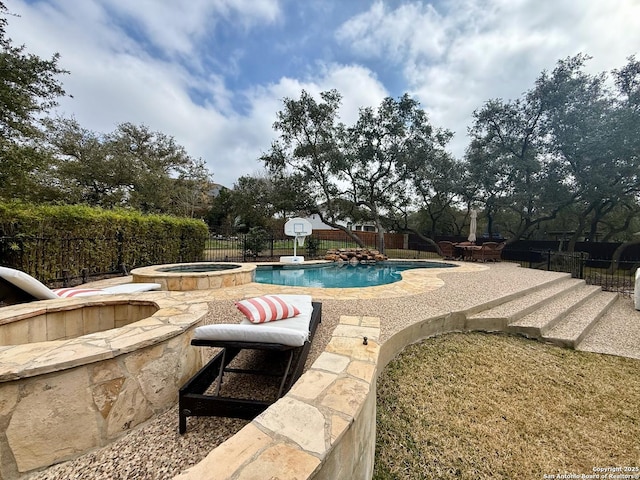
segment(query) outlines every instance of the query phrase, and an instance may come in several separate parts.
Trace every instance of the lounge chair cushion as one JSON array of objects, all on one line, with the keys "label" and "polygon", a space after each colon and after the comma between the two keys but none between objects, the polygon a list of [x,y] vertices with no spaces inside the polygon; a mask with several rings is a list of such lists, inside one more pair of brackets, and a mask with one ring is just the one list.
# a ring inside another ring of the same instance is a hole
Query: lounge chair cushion
[{"label": "lounge chair cushion", "polygon": [[108,294],[110,293],[100,289],[80,288],[60,288],[58,289],[53,289],[53,291],[58,297],[62,298],[79,297],[83,296],[98,295]]},{"label": "lounge chair cushion", "polygon": [[131,293],[143,292],[153,290],[159,290],[162,286],[157,283],[130,283],[107,287],[99,289],[67,288],[51,290],[35,278],[21,271],[6,267],[0,267],[0,277],[27,293],[38,300],[57,299],[78,296]]},{"label": "lounge chair cushion", "polygon": [[155,283],[129,283],[96,289],[78,287],[72,288],[60,288],[51,290],[60,298],[79,297],[98,295],[106,295],[119,294],[136,293],[159,289],[162,285]]},{"label": "lounge chair cushion", "polygon": [[289,318],[297,315],[301,312],[295,306],[288,303],[281,297],[277,295],[264,295],[264,296],[247,299],[236,302],[236,306],[245,316],[251,323],[262,323]]},{"label": "lounge chair cushion", "polygon": [[247,319],[243,319],[239,324],[219,324],[200,326],[195,329],[194,338],[199,340],[269,343],[279,344],[296,347],[301,346],[308,340],[311,317],[313,309],[311,295],[279,295],[284,301],[296,307],[300,313],[293,317],[272,322],[262,323],[253,323]]}]

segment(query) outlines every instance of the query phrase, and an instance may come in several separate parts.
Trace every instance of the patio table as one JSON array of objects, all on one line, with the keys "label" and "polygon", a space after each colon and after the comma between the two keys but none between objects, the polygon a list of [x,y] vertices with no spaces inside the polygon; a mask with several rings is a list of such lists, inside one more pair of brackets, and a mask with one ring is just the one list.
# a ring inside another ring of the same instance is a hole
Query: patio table
[{"label": "patio table", "polygon": [[467,244],[454,244],[456,251],[456,257],[465,260],[470,260],[472,255],[472,250],[480,250],[482,247],[478,245],[472,244],[471,245]]}]

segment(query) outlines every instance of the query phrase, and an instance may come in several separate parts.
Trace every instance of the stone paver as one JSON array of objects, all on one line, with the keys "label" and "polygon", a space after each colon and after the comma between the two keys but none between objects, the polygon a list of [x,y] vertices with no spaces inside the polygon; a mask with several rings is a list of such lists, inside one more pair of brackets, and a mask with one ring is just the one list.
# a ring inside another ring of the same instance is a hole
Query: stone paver
[{"label": "stone paver", "polygon": [[256,418],[254,423],[271,431],[276,435],[280,435],[288,438],[305,450],[317,454],[325,452],[325,422],[323,414],[314,406],[291,397],[287,395]]},{"label": "stone paver", "polygon": [[[317,362],[313,366],[291,389],[289,393],[293,396],[305,399],[313,399],[320,395],[338,376],[337,374],[328,373],[318,369]],[[348,365],[349,359],[346,359]]]},{"label": "stone paver", "polygon": [[205,478],[210,480],[221,479],[227,479],[246,462],[259,452],[269,445],[272,439],[253,424],[248,424],[238,432],[231,438],[215,449],[202,461],[176,477],[175,480],[179,480],[185,478]]},{"label": "stone paver", "polygon": [[[277,445],[265,451],[254,461],[242,470],[236,480],[264,480],[265,478],[274,479],[304,479],[309,478],[311,474],[321,462],[317,457],[287,445]],[[207,479],[212,478],[207,475]]]},{"label": "stone paver", "polygon": [[336,373],[342,373],[349,364],[349,357],[328,352],[322,352],[314,364],[314,368]]}]

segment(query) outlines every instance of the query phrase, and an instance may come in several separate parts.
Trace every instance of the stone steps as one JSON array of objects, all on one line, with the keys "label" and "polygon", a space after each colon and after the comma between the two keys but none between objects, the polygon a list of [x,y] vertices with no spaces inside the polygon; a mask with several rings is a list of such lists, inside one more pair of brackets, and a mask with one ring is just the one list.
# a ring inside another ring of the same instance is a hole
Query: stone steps
[{"label": "stone steps", "polygon": [[567,294],[574,290],[579,288],[584,285],[584,281],[568,278],[563,278],[558,281],[553,282],[545,285],[541,288],[529,290],[520,294],[515,298],[502,303],[494,307],[472,314],[467,317],[467,326],[471,329],[478,329],[490,331],[495,330],[508,330],[508,326],[548,304],[556,298]]},{"label": "stone steps", "polygon": [[619,298],[616,293],[600,291],[577,309],[571,312],[564,318],[549,330],[542,334],[543,339],[561,346],[575,348],[596,324],[611,306]]},{"label": "stone steps", "polygon": [[523,292],[515,298],[506,299],[501,303],[477,312],[468,312],[466,326],[468,330],[504,331],[554,343],[561,346],[575,348],[618,297],[612,293],[602,291],[600,287],[587,285],[583,280],[564,278]]},{"label": "stone steps", "polygon": [[529,337],[535,338],[539,338],[552,328],[571,312],[578,308],[599,292],[601,291],[601,287],[588,285],[581,281],[577,286],[567,290],[558,295],[532,312],[517,320],[509,323],[509,331]]}]

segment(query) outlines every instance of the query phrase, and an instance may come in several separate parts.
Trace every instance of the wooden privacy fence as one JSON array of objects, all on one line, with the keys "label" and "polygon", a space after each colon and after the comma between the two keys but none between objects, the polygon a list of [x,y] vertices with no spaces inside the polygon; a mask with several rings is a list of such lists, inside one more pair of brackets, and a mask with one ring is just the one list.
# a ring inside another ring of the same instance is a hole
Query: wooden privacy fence
[{"label": "wooden privacy fence", "polygon": [[[313,230],[312,235],[319,240],[342,242],[351,242],[353,241],[346,233],[341,230]],[[408,244],[408,234],[392,233],[384,233],[385,248],[392,249],[406,249]],[[353,231],[363,242],[368,247],[376,247],[378,242],[378,234],[375,232],[361,231]]]}]

